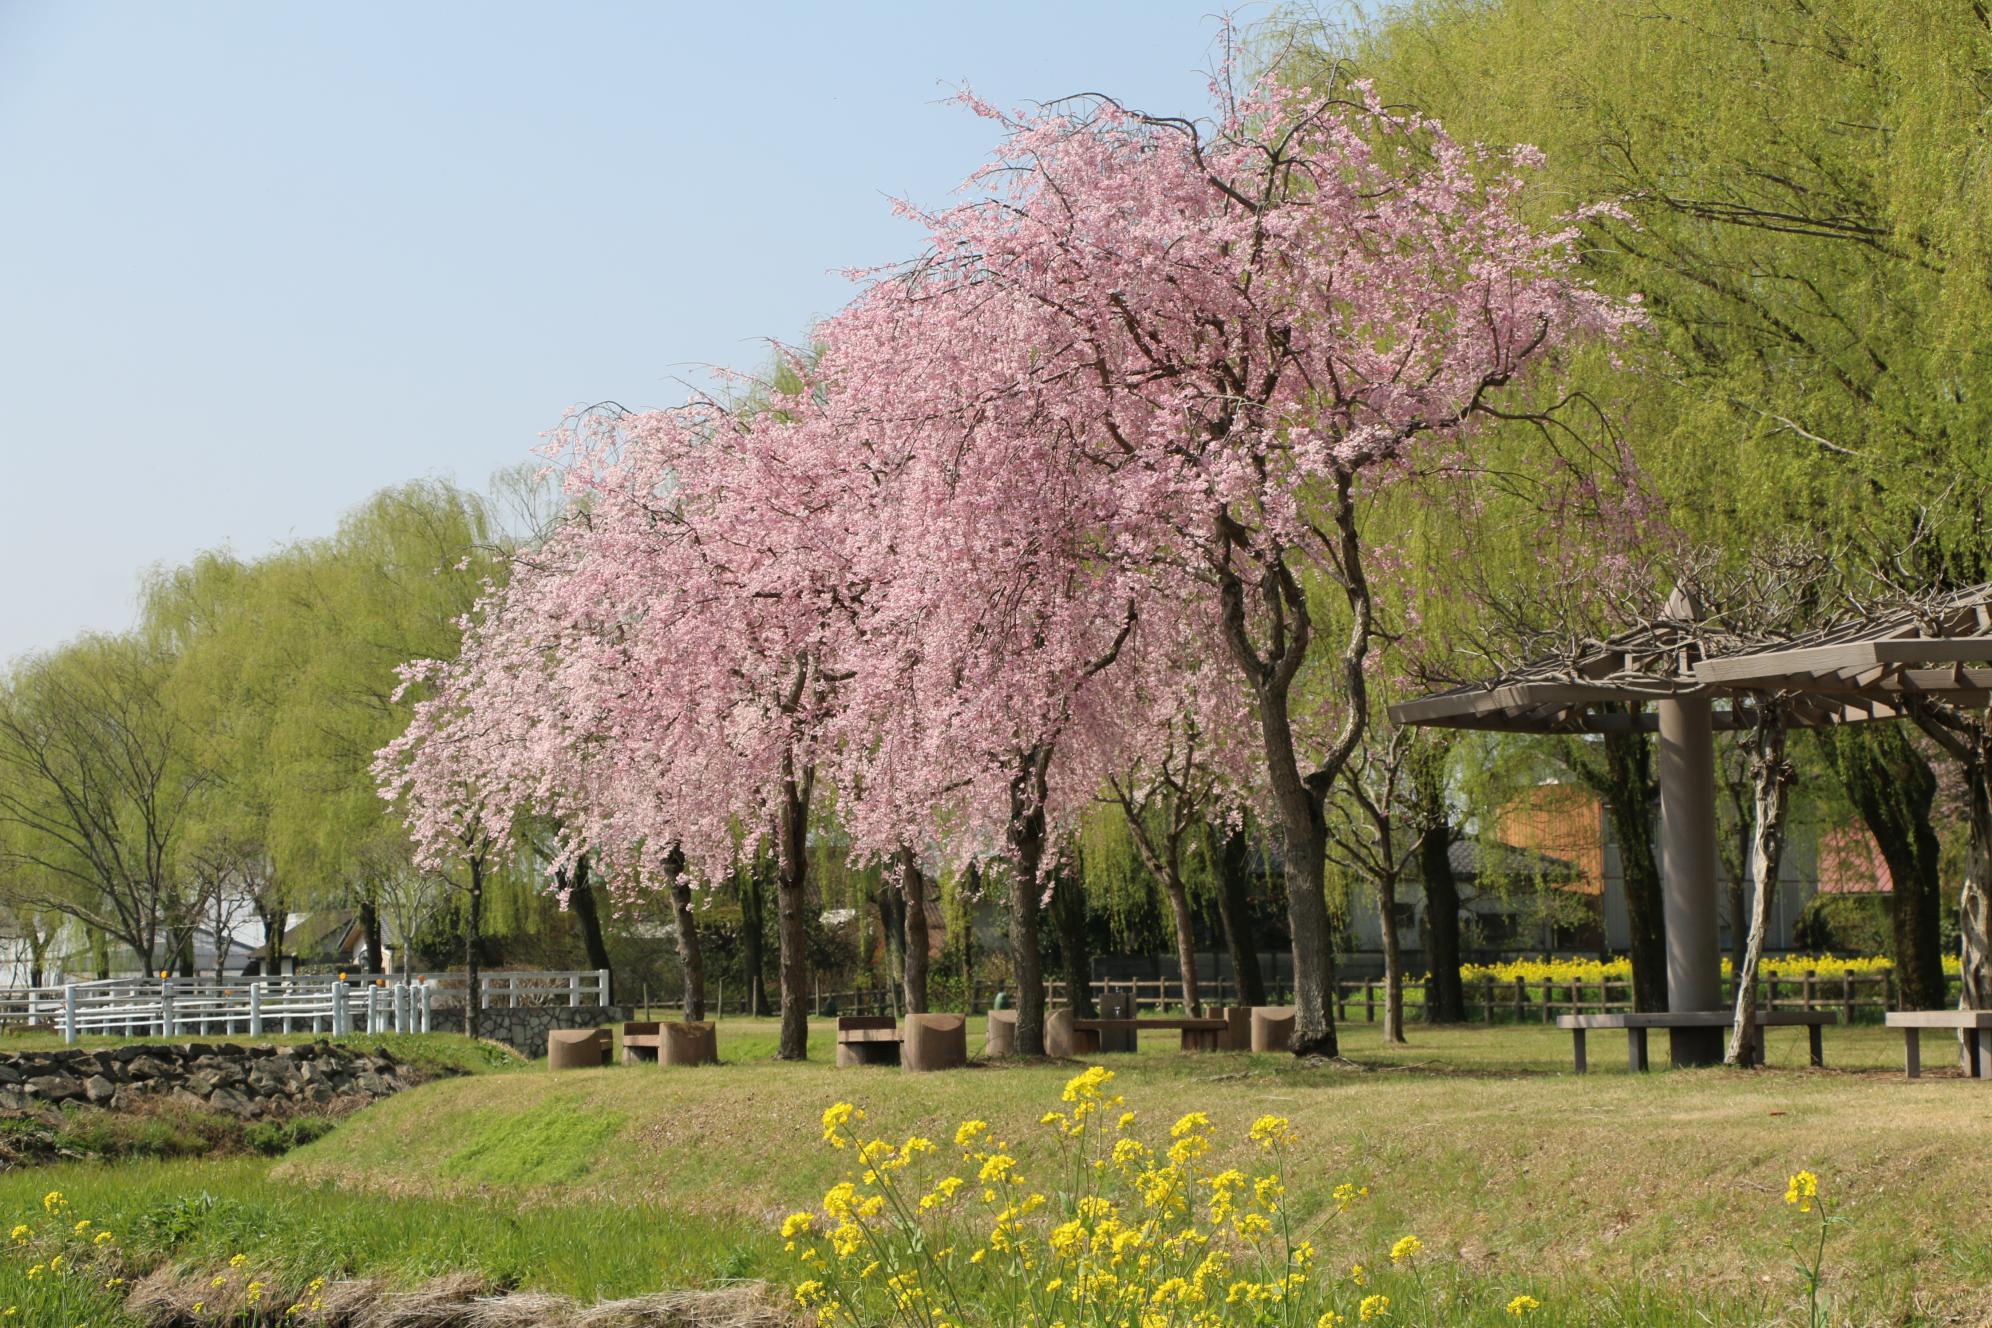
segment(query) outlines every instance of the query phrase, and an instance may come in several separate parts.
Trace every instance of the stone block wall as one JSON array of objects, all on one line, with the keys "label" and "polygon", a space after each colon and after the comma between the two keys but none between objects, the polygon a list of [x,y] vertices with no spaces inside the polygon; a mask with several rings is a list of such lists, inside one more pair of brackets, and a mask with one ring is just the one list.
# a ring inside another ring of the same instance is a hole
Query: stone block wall
[{"label": "stone block wall", "polygon": [[[635,1017],[634,1006],[586,1006],[548,1005],[542,1006],[483,1010],[479,1016],[479,1036],[502,1043],[533,1060],[546,1056],[548,1032],[557,1029],[583,1029],[618,1025]],[[432,1008],[430,1027],[433,1032],[463,1032],[465,1011],[461,1008]]]},{"label": "stone block wall", "polygon": [[412,1086],[421,1078],[386,1052],[320,1042],[295,1046],[132,1043],[99,1050],[67,1050],[0,1055],[0,1111],[22,1111],[68,1103],[118,1109],[146,1096],[165,1097],[250,1118],[330,1109],[341,1101],[373,1101]]}]

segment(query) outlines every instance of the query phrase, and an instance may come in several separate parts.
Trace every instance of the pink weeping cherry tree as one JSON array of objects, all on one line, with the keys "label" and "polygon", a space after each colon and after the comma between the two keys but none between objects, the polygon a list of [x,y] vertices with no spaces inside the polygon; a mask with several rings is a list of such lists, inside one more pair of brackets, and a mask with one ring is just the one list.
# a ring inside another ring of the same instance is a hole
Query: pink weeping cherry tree
[{"label": "pink weeping cherry tree", "polygon": [[[1237,96],[1220,87],[1217,117],[1206,122],[1145,116],[1095,96],[1011,117],[971,100],[1006,136],[960,205],[920,216],[931,234],[925,255],[893,284],[911,310],[888,336],[900,362],[865,388],[881,415],[926,421],[939,464],[1000,466],[1004,449],[1030,438],[990,511],[1010,504],[1040,513],[1071,560],[1116,589],[1087,625],[1117,624],[1119,603],[1193,602],[1212,624],[1257,716],[1264,782],[1280,826],[1296,979],[1295,1053],[1334,1055],[1332,933],[1323,891],[1327,793],[1363,739],[1375,598],[1358,514],[1365,492],[1396,477],[1419,449],[1462,449],[1522,379],[1579,336],[1617,334],[1635,314],[1586,288],[1573,274],[1575,225],[1545,232],[1524,220],[1520,197],[1533,152],[1491,153],[1457,143],[1429,119],[1386,109],[1365,87],[1289,87],[1270,77]],[[1311,666],[1339,716],[1315,735],[1295,720],[1295,686]],[[1016,804],[1042,800],[1036,735],[1019,730]],[[994,345],[1013,361],[1010,376],[968,374]],[[1332,622],[1318,621],[1317,585],[1341,602]],[[1048,626],[1025,633],[1031,654],[1047,649]],[[1068,661],[1091,660],[1075,643],[1050,649]]]},{"label": "pink weeping cherry tree", "polygon": [[[474,664],[459,667],[466,684],[382,757],[390,792],[406,799],[418,843],[483,808],[528,805],[558,821],[567,856],[589,851],[605,864],[614,889],[641,889],[660,879],[672,890],[681,928],[689,921],[688,888],[680,872],[708,887],[726,878],[741,854],[771,844],[777,866],[782,1059],[802,1059],[807,1046],[806,841],[825,724],[838,686],[847,523],[860,520],[864,499],[806,397],[779,398],[747,411],[703,399],[672,411],[590,411],[573,420],[550,447],[577,509],[543,546],[527,555],[484,618],[503,625]],[[438,779],[456,765],[483,771],[478,802],[452,801]]]}]

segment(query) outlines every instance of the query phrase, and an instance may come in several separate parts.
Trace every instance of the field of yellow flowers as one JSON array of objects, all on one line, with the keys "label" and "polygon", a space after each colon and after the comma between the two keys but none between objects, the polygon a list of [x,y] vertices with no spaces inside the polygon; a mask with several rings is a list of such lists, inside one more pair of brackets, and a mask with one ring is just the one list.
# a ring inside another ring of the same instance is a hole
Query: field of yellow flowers
[{"label": "field of yellow flowers", "polygon": [[[1193,1110],[1151,1128],[1113,1083],[1116,1073],[1094,1065],[1071,1078],[1037,1125],[1055,1145],[1029,1163],[982,1118],[961,1121],[946,1146],[920,1134],[898,1141],[872,1132],[866,1110],[846,1100],[822,1113],[822,1140],[850,1164],[815,1206],[792,1211],[780,1224],[795,1305],[823,1328],[1233,1328],[1234,1324],[1292,1328],[1544,1321],[1541,1286],[1526,1274],[1477,1279],[1433,1256],[1415,1231],[1382,1243],[1353,1233],[1343,1219],[1372,1196],[1369,1184],[1335,1181],[1325,1208],[1296,1210],[1289,1184],[1302,1141],[1290,1117],[1261,1113],[1244,1132],[1254,1156],[1249,1170],[1215,1160],[1214,1126],[1207,1112]],[[1797,1278],[1763,1296],[1761,1313],[1780,1317],[1802,1303],[1810,1325],[1834,1321],[1825,1265],[1825,1241],[1832,1219],[1815,1172],[1801,1168],[1787,1178],[1783,1204],[1798,1218],[1789,1237]]]},{"label": "field of yellow flowers", "polygon": [[[1459,969],[1463,978],[1470,982],[1486,977],[1500,983],[1549,981],[1556,984],[1594,985],[1605,982],[1628,982],[1631,978],[1630,959],[1536,959],[1489,964],[1465,964]],[[1827,955],[1766,956],[1758,966],[1761,977],[1783,981],[1800,979],[1808,972],[1835,977],[1847,972],[1865,978],[1893,971],[1892,960],[1879,956],[1846,958]],[[1943,958],[1944,973],[1954,977],[1960,972],[1958,956],[1947,953]],[[1724,957],[1721,970],[1724,977],[1733,976],[1731,961]]]}]

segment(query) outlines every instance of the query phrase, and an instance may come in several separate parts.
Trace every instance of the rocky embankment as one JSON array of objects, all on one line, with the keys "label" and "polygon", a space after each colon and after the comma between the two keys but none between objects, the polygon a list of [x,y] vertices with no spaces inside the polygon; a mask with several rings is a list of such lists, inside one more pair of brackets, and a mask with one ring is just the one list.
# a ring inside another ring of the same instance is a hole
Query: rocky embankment
[{"label": "rocky embankment", "polygon": [[336,1109],[342,1102],[357,1105],[395,1094],[427,1078],[381,1049],[364,1050],[322,1042],[292,1046],[244,1045],[228,1043],[132,1044],[105,1048],[0,1054],[0,1112],[22,1112],[68,1103],[112,1109],[126,1108],[145,1098],[161,1098],[249,1118]]}]

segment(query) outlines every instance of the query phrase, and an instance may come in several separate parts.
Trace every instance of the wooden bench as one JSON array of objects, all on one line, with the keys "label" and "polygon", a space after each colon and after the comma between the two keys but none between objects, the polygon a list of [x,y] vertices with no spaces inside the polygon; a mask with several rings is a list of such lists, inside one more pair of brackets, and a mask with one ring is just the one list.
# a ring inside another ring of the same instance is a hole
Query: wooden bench
[{"label": "wooden bench", "polygon": [[660,1023],[654,1021],[629,1021],[622,1024],[622,1060],[625,1065],[660,1061],[663,1041]]},{"label": "wooden bench", "polygon": [[839,1067],[863,1065],[896,1065],[900,1064],[902,1035],[894,1018],[888,1015],[875,1016],[838,1016],[836,1035],[837,1042],[836,1063]]},{"label": "wooden bench", "polygon": [[1947,1029],[1972,1035],[1962,1038],[1968,1077],[1992,1080],[1992,1010],[1955,1010],[1895,1011],[1885,1013],[1885,1026],[1902,1029],[1905,1039],[1905,1074],[1910,1079],[1921,1077],[1920,1034],[1927,1028]]},{"label": "wooden bench", "polygon": [[[1628,1038],[1628,1069],[1636,1073],[1649,1070],[1648,1035],[1651,1030],[1725,1030],[1734,1025],[1733,1011],[1679,1011],[1673,1012],[1615,1013],[1564,1015],[1557,1018],[1558,1027],[1572,1032],[1576,1073],[1587,1073],[1587,1032],[1594,1030],[1625,1030]],[[1762,1065],[1764,1052],[1763,1034],[1766,1027],[1805,1026],[1808,1032],[1810,1065],[1823,1066],[1822,1027],[1837,1022],[1837,1014],[1830,1011],[1759,1011],[1756,1017],[1756,1034],[1753,1047],[1753,1063]]]},{"label": "wooden bench", "polygon": [[1143,1030],[1179,1030],[1181,1051],[1190,1052],[1216,1051],[1222,1049],[1230,1024],[1225,1018],[1080,1018],[1066,1009],[1050,1012],[1046,1026],[1046,1053],[1055,1057],[1087,1056],[1102,1054],[1102,1034],[1124,1032],[1132,1036]]}]

